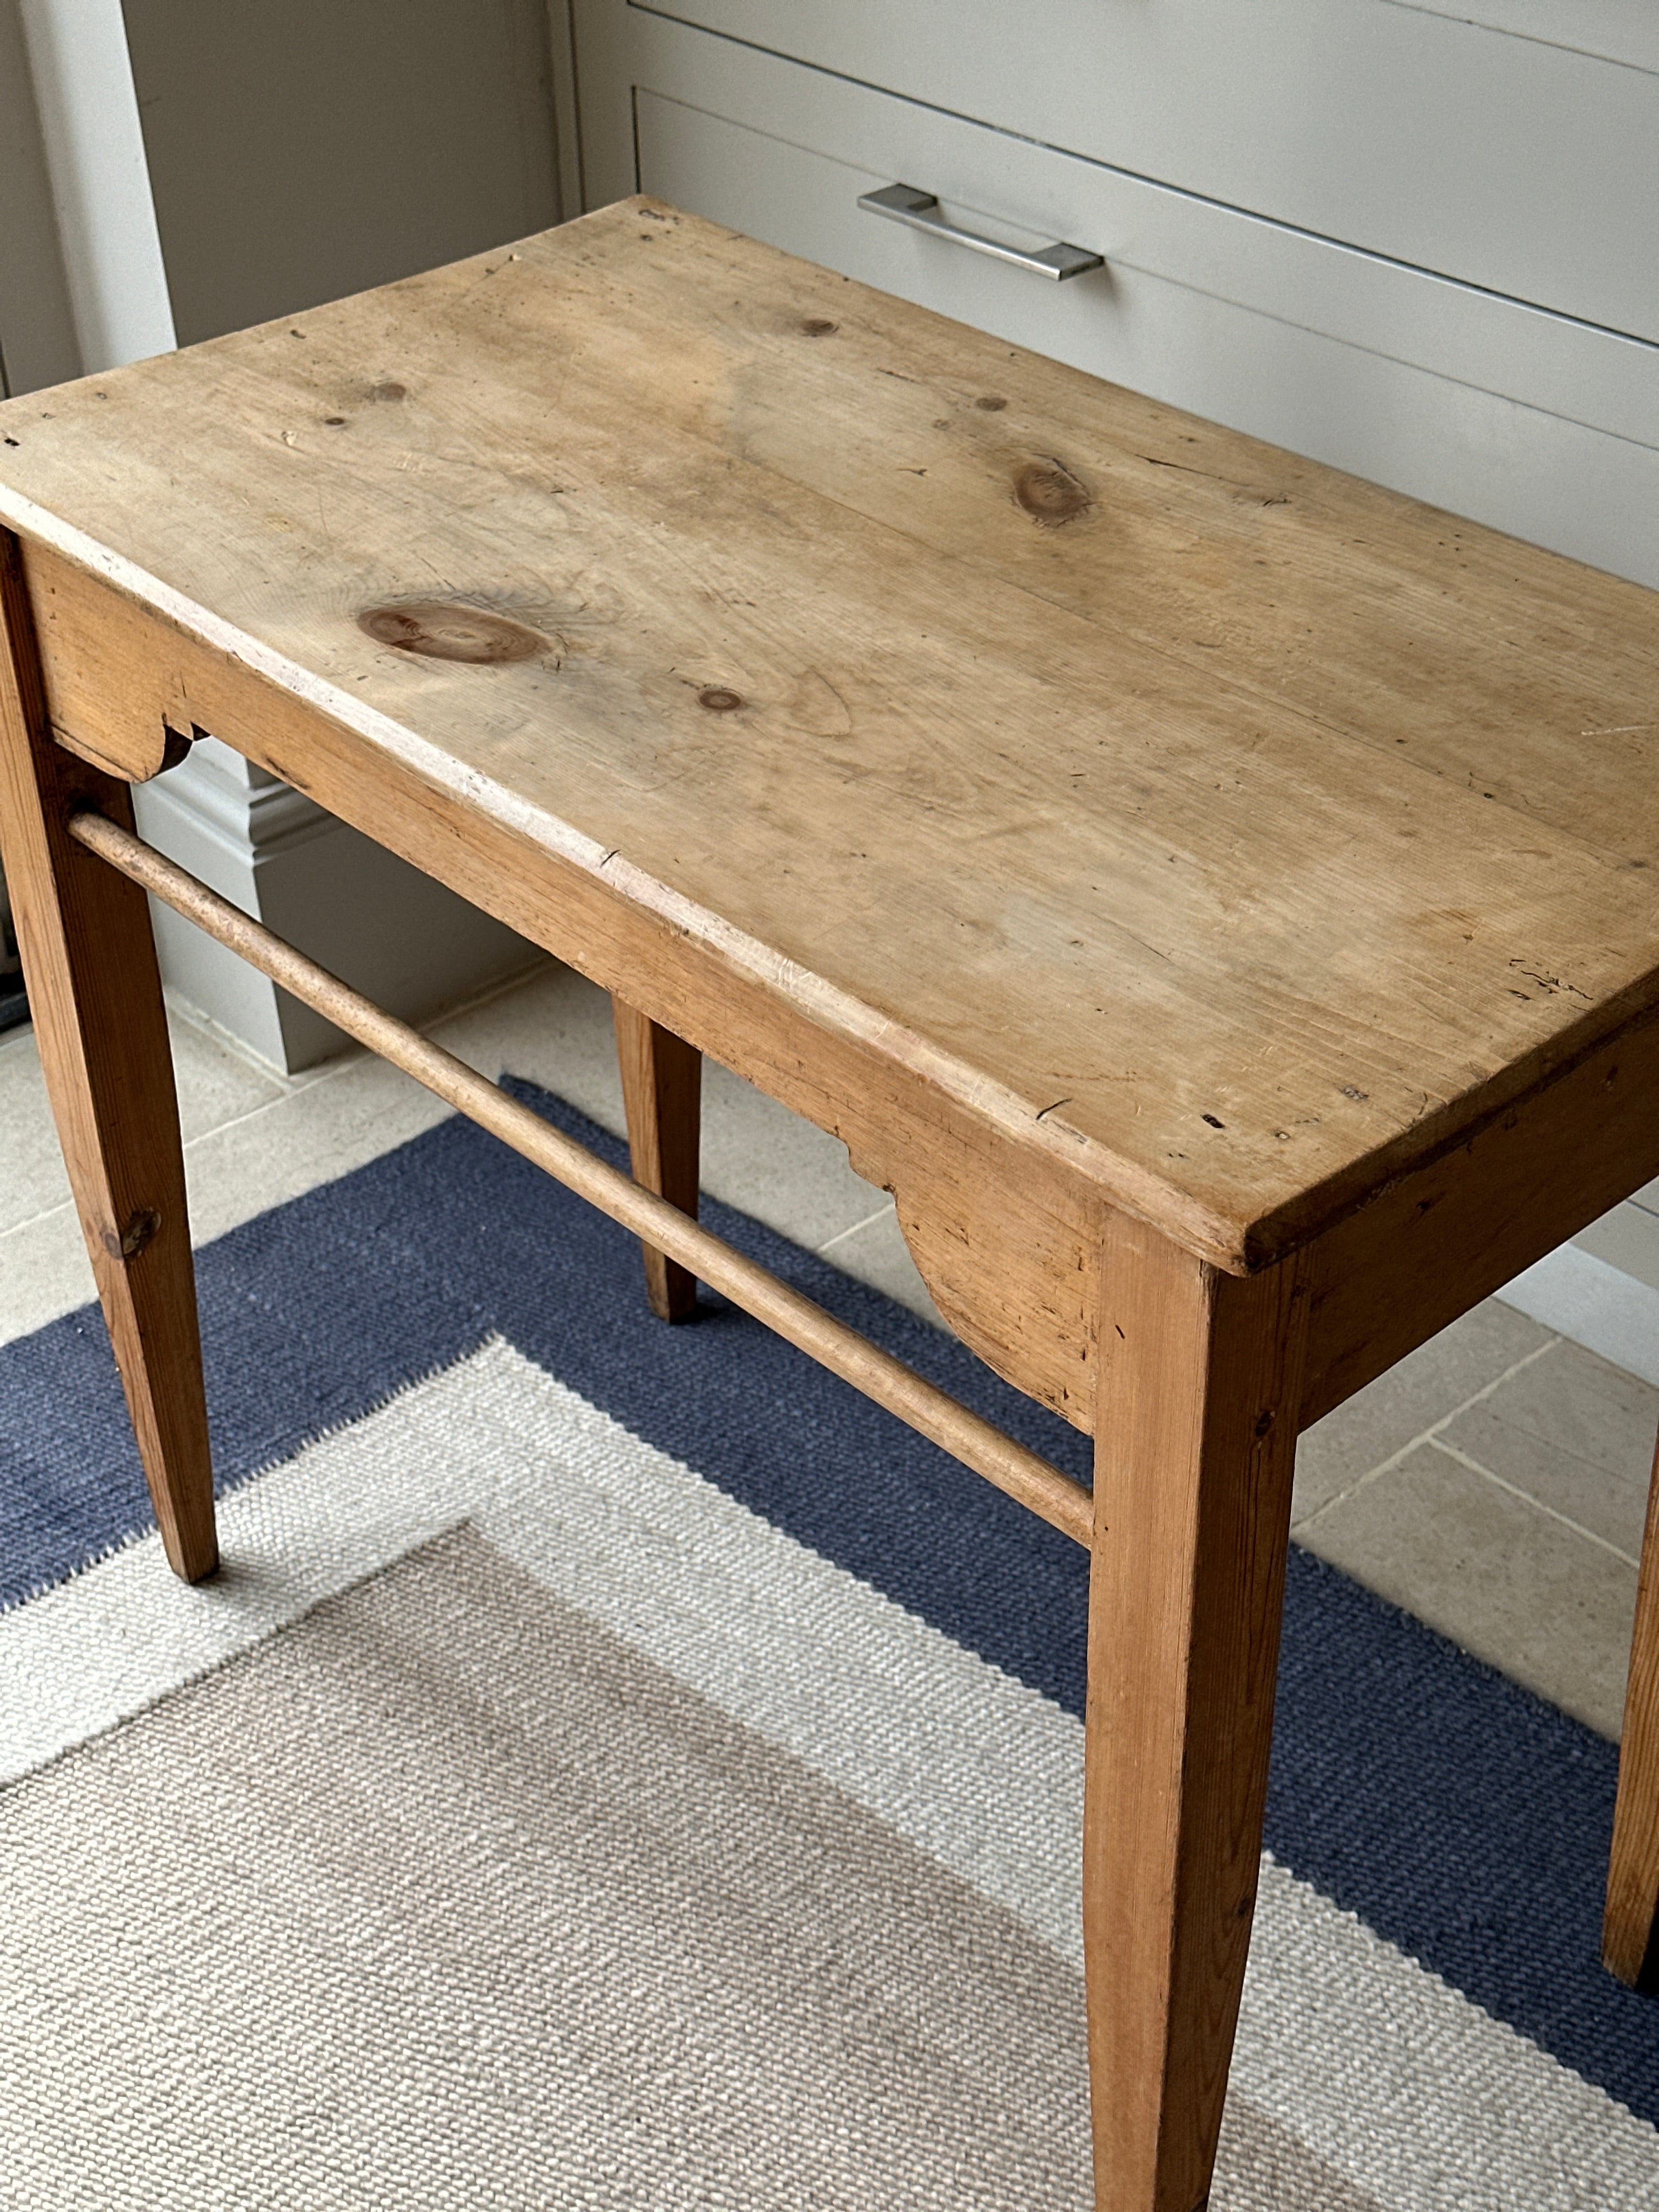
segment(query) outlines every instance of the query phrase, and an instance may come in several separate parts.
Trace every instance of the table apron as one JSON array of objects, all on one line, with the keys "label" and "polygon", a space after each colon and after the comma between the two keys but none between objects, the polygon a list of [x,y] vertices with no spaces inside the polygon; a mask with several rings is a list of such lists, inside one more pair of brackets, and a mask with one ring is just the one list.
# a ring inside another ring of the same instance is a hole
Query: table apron
[{"label": "table apron", "polygon": [[1659,1174],[1659,1013],[1651,1010],[1549,1077],[1435,1158],[1390,1183],[1321,1237],[1312,1256],[1312,1308],[1301,1421],[1305,1427]]}]

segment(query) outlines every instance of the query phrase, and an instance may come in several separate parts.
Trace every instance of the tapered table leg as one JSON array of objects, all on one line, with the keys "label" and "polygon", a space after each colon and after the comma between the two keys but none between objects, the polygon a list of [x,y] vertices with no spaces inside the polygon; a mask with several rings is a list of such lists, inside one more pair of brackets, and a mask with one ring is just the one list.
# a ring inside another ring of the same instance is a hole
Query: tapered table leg
[{"label": "tapered table leg", "polygon": [[[613,994],[613,1014],[634,1178],[640,1185],[666,1199],[695,1220],[698,1208],[701,1072],[702,1057],[697,1050]],[[649,1244],[641,1245],[650,1310],[659,1318],[674,1322],[690,1317],[696,1305],[696,1280],[689,1271]]]},{"label": "tapered table leg", "polygon": [[1631,1985],[1659,1985],[1659,1457],[1656,1453],[1644,1534],[1623,1734],[1603,1938],[1603,1960],[1614,1974]]},{"label": "tapered table leg", "polygon": [[129,788],[81,763],[51,741],[30,611],[16,539],[0,531],[0,841],[46,1083],[167,1559],[182,1578],[198,1581],[217,1565],[210,1465],[180,1138],[170,1049],[147,902],[141,890],[66,836],[64,823],[77,805],[89,804],[131,828]]},{"label": "tapered table leg", "polygon": [[1245,1281],[1219,1274],[1135,1223],[1115,1218],[1107,1230],[1089,1638],[1084,1905],[1097,2212],[1195,2212],[1207,2203],[1256,1894],[1282,1605],[1307,1302],[1290,1266]]}]

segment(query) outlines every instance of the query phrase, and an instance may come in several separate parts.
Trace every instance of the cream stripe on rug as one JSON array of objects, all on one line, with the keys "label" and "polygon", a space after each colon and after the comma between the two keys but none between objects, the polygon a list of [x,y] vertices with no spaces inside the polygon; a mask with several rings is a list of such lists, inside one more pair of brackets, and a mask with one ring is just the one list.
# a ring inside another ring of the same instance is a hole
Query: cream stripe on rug
[{"label": "cream stripe on rug", "polygon": [[[17,1786],[5,1827],[9,1882],[23,1909],[9,1945],[3,2027],[11,2081],[3,2185],[28,2204],[709,2206],[1082,2212],[1091,2201],[1079,1977],[1010,1914],[463,1528],[356,1585],[230,1665]],[[1231,2116],[1225,2202],[1256,2212],[1379,2212],[1244,2106]]]},{"label": "cream stripe on rug", "polygon": [[[1018,1923],[1075,1990],[1079,1729],[1074,1721],[638,1441],[506,1346],[494,1345],[249,1486],[224,1509],[231,1572],[222,1587],[189,1593],[167,1578],[151,1543],[137,1546],[0,1622],[0,1675],[24,1693],[9,1698],[0,1757],[15,1774],[94,1734],[463,1517],[537,1581],[547,1597],[725,1716],[727,1723],[876,1818],[892,1850],[973,1891],[1006,1930]],[[1652,2130],[1277,1869],[1266,1867],[1218,2204],[1439,2206],[1561,2208],[1659,2204],[1659,2144]],[[8,1815],[50,1781],[41,1776],[10,1798]]]}]

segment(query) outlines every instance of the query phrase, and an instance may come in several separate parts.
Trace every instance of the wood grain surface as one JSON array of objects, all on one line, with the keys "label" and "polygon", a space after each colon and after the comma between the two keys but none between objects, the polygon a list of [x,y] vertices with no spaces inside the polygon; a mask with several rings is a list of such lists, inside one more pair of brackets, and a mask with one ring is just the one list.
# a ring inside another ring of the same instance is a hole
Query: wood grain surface
[{"label": "wood grain surface", "polygon": [[0,840],[46,1085],[167,1556],[184,1580],[200,1580],[217,1566],[211,1469],[180,1134],[168,1034],[145,896],[82,848],[67,835],[66,822],[76,807],[97,806],[130,830],[132,807],[126,787],[71,757],[50,740],[18,544],[0,530]]},{"label": "wood grain surface", "polygon": [[1659,1982],[1659,1458],[1656,1454],[1650,1493],[1631,1657],[1603,1932],[1603,1957],[1609,1970],[1627,1984],[1652,1990]]},{"label": "wood grain surface", "polygon": [[[25,534],[106,574],[232,659],[251,648],[328,712],[363,763],[415,762],[453,809],[509,813],[530,839],[595,858],[823,1024],[859,1036],[1032,1151],[1230,1268],[1255,1267],[1313,1236],[1654,1001],[1659,798],[1654,596],[1198,422],[655,205],[628,203],[516,248],[0,410],[0,507]],[[163,702],[134,696],[127,727],[109,727],[109,692],[55,661],[42,608],[56,720],[86,750],[154,770]],[[387,614],[438,607],[536,634],[541,650],[470,660],[388,640]]]},{"label": "wood grain surface", "polygon": [[[698,1212],[702,1056],[695,1048],[613,994],[613,1021],[633,1173],[636,1182],[696,1218]],[[649,1243],[641,1247],[648,1304],[658,1318],[672,1322],[690,1319],[697,1306],[696,1276]]]},{"label": "wood grain surface", "polygon": [[1136,1222],[1109,1224],[1103,1262],[1086,1711],[1084,1907],[1097,2207],[1109,2212],[1201,2212],[1208,2199],[1259,1879],[1308,1301],[1300,1257],[1243,1282],[1218,1273]]}]

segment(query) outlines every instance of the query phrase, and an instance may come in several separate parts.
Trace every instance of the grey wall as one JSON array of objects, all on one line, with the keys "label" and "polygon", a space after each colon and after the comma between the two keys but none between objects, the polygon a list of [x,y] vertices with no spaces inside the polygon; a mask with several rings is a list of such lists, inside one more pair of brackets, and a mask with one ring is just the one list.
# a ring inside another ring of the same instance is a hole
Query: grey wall
[{"label": "grey wall", "polygon": [[[560,219],[560,108],[571,114],[568,20],[556,0],[0,0],[0,345],[13,391],[29,390],[159,349],[301,310],[537,231]],[[408,1019],[422,1019],[486,987],[532,957],[524,941],[220,748],[203,745],[183,766],[137,793],[140,830],[230,898]],[[295,1071],[340,1044],[329,1026],[168,916],[157,916],[164,975],[177,991],[279,1068]],[[574,123],[564,133],[564,167],[574,179]],[[550,24],[556,24],[563,66],[551,70]]]},{"label": "grey wall", "polygon": [[[556,112],[546,0],[123,0],[134,82],[178,342],[187,344],[402,277],[548,227],[560,216]],[[324,964],[406,1018],[423,1019],[526,963],[532,950],[511,933],[220,749],[201,746],[185,765],[137,794],[143,833]],[[327,1024],[168,915],[156,916],[163,971],[177,990],[276,1066],[293,1073],[326,1055],[342,1042]]]},{"label": "grey wall", "polygon": [[177,335],[181,344],[288,313],[487,248],[560,219],[545,0],[123,0]]},{"label": "grey wall", "polygon": [[0,0],[0,387],[8,396],[65,380],[80,373],[81,363],[41,129],[34,97],[19,0]]}]

